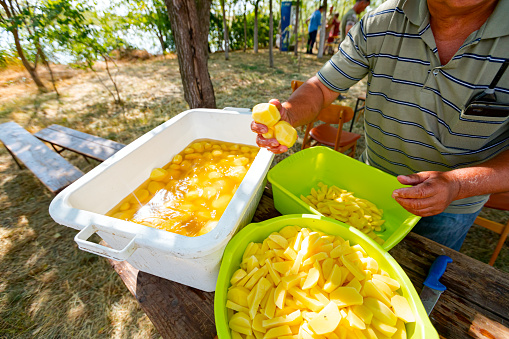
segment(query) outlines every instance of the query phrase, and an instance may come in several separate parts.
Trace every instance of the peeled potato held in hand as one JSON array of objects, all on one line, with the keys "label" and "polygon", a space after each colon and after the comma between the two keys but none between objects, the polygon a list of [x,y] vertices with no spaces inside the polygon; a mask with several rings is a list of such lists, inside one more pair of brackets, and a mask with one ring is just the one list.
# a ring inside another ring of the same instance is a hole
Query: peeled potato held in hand
[{"label": "peeled potato held in hand", "polygon": [[261,135],[265,138],[268,139],[274,138],[275,136],[274,128],[273,127],[269,127],[271,128],[268,128],[268,132]]},{"label": "peeled potato held in hand", "polygon": [[255,122],[263,124],[270,128],[276,124],[281,118],[279,111],[275,105],[268,103],[261,103],[254,106],[252,110],[252,117]]},{"label": "peeled potato held in hand", "polygon": [[297,139],[297,131],[288,122],[284,121],[280,121],[274,126],[275,136],[276,138],[281,145],[285,145],[289,148],[294,145]]},{"label": "peeled potato held in hand", "polygon": [[294,127],[289,124],[288,122],[280,120],[281,118],[279,111],[275,105],[268,103],[262,103],[254,106],[252,110],[252,117],[255,122],[266,125],[269,129],[267,133],[261,135],[265,138],[276,138],[279,143],[289,148],[293,146],[297,139],[297,132]]}]

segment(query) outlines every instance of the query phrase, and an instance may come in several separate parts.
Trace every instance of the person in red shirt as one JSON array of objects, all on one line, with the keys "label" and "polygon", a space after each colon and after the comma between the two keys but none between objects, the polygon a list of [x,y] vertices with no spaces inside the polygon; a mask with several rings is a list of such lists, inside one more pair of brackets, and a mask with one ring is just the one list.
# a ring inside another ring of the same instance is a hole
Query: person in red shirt
[{"label": "person in red shirt", "polygon": [[329,22],[327,26],[327,30],[329,33],[328,42],[330,43],[334,42],[335,38],[339,37],[340,31],[340,26],[339,13],[335,13],[331,20]]}]

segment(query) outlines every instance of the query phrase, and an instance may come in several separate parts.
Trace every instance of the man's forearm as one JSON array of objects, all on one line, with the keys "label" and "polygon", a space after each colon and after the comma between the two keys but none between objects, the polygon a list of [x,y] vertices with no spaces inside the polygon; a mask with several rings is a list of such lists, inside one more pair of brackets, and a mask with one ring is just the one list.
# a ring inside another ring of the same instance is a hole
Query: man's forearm
[{"label": "man's forearm", "polygon": [[447,175],[459,183],[459,190],[457,199],[486,194],[496,193],[509,191],[509,150],[503,152],[494,158],[476,166],[458,169],[447,172]]},{"label": "man's forearm", "polygon": [[322,84],[316,76],[308,80],[293,93],[286,102],[282,104],[288,113],[286,120],[295,127],[301,126],[307,124],[315,119],[318,114],[323,108],[328,106],[338,97],[339,93],[332,91]]}]

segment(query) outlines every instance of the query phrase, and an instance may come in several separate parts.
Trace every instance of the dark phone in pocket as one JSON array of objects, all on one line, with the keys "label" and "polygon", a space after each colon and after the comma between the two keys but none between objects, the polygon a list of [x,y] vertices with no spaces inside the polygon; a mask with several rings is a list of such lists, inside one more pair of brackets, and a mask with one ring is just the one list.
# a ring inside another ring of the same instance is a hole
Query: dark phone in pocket
[{"label": "dark phone in pocket", "polygon": [[470,116],[493,117],[509,117],[509,105],[495,102],[491,102],[473,101],[465,108],[464,115]]}]

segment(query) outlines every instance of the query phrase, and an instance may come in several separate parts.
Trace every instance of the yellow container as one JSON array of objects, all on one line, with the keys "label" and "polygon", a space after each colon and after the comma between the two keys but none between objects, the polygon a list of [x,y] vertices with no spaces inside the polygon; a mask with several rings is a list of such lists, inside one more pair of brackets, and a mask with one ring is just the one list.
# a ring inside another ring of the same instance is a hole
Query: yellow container
[{"label": "yellow container", "polygon": [[338,235],[354,244],[358,244],[362,246],[368,255],[376,260],[381,268],[387,272],[391,277],[399,282],[401,287],[398,292],[407,299],[416,318],[416,322],[406,324],[408,339],[432,339],[439,338],[437,333],[430,321],[415,289],[408,277],[392,256],[375,242],[357,229],[331,219],[315,215],[288,215],[275,218],[259,223],[253,223],[248,225],[243,229],[230,241],[225,250],[220,269],[215,293],[214,308],[216,327],[219,339],[230,339],[231,337],[228,321],[226,304],[228,287],[230,287],[230,280],[233,274],[239,267],[244,252],[249,242],[261,242],[273,232],[277,232],[287,225],[295,225],[303,227],[333,235]]}]

